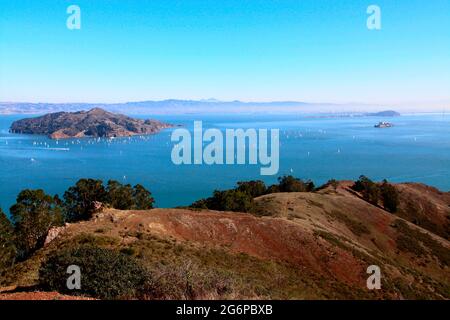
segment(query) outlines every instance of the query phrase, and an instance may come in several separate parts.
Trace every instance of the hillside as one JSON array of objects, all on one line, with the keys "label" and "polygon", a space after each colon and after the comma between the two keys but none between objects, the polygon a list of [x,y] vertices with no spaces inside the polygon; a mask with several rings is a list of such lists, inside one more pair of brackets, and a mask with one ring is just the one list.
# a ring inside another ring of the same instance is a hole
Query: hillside
[{"label": "hillside", "polygon": [[[358,194],[348,188],[352,182],[340,182],[336,188],[330,186],[317,192],[287,193],[273,193],[256,198],[259,214],[180,209],[156,209],[145,211],[124,211],[107,209],[96,215],[92,220],[67,225],[52,242],[25,262],[17,264],[10,276],[2,281],[4,285],[32,288],[37,282],[40,263],[51,251],[80,244],[95,244],[102,247],[115,248],[135,257],[155,274],[193,270],[202,286],[195,294],[184,298],[229,299],[242,298],[261,299],[450,299],[450,242],[442,236],[448,234],[449,194],[419,184],[401,184],[396,186],[402,193],[402,206],[399,214],[392,214],[363,200]],[[366,270],[369,265],[379,265],[382,273],[382,290],[368,290],[366,286]],[[218,290],[217,279],[214,286],[201,282],[217,277],[227,285],[228,290]],[[411,213],[407,208],[424,208],[418,213]],[[430,221],[425,226],[415,225],[419,221]],[[180,297],[169,293],[164,298]],[[0,298],[9,297],[6,292]]]},{"label": "hillside", "polygon": [[53,139],[77,138],[88,137],[117,137],[152,134],[158,132],[162,129],[170,127],[170,125],[154,120],[144,120],[131,118],[124,115],[111,113],[99,108],[95,108],[88,111],[50,113],[39,117],[23,119],[13,122],[10,129],[12,133],[34,134],[47,135]]}]

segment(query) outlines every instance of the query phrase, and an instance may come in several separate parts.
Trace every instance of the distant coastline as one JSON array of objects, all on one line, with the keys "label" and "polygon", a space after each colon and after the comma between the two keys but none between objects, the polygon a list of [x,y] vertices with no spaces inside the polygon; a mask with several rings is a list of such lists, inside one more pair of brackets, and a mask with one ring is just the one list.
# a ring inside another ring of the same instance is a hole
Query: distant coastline
[{"label": "distant coastline", "polygon": [[0,114],[40,114],[58,112],[73,112],[82,110],[86,111],[95,108],[101,108],[110,112],[119,113],[124,113],[130,115],[146,115],[150,114],[159,115],[204,114],[214,114],[227,113],[236,114],[245,113],[250,114],[254,113],[285,114],[307,114],[324,113],[338,115],[374,115],[385,110],[392,110],[392,106],[380,105],[354,104],[313,103],[294,101],[255,102],[233,101],[220,101],[212,99],[204,100],[185,100],[170,99],[158,101],[146,101],[119,103],[42,103],[12,102],[0,102]]}]

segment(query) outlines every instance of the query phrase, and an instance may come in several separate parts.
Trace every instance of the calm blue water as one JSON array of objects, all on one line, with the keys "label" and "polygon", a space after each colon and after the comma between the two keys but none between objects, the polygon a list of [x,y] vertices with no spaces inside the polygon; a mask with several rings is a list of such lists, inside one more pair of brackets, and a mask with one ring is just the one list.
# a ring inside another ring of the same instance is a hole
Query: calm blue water
[{"label": "calm blue water", "polygon": [[[413,181],[427,183],[446,191],[450,190],[450,117],[439,114],[406,115],[392,120],[396,126],[388,129],[376,129],[372,126],[383,119],[372,117],[342,118],[318,118],[303,116],[246,115],[238,116],[200,116],[158,117],[160,119],[192,129],[194,120],[203,120],[203,128],[280,128],[280,174],[291,174],[304,178],[311,178],[318,184],[331,179],[354,179],[363,174],[377,180],[385,178],[394,182]],[[88,177],[106,180],[111,178],[131,184],[140,183],[151,190],[159,207],[166,207],[189,204],[195,200],[210,195],[215,188],[230,188],[239,180],[262,179],[269,183],[276,182],[276,176],[259,176],[260,166],[240,165],[193,165],[177,166],[172,163],[170,156],[173,144],[170,140],[171,129],[148,137],[119,138],[112,141],[88,139],[54,141],[42,136],[15,135],[7,132],[11,122],[24,116],[0,116],[0,206],[6,211],[14,202],[18,192],[26,188],[42,188],[52,194],[61,194],[80,178]]]}]

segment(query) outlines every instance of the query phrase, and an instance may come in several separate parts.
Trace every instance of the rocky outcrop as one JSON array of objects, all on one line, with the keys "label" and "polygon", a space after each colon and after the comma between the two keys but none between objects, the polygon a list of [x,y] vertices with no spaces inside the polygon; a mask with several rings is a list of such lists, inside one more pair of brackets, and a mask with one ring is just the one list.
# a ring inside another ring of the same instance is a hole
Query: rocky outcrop
[{"label": "rocky outcrop", "polygon": [[58,227],[54,227],[49,230],[44,243],[44,246],[46,246],[52,242],[54,240],[61,234],[62,234],[69,225],[70,224],[66,224],[65,226]]},{"label": "rocky outcrop", "polygon": [[88,111],[81,111],[72,113],[68,112],[60,112],[47,114],[39,117],[23,119],[13,122],[10,129],[11,133],[34,134],[47,135],[53,139],[77,138],[90,137],[118,137],[153,134],[172,125],[155,120],[150,120],[134,119],[124,115],[111,113],[99,108],[95,108]]}]

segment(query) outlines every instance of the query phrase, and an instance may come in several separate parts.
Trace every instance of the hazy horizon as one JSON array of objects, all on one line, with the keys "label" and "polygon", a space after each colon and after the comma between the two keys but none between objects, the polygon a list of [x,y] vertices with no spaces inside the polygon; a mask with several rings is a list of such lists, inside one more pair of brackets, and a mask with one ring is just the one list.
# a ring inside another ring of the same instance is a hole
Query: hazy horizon
[{"label": "hazy horizon", "polygon": [[[361,103],[348,103],[344,104],[324,102],[290,101],[243,101],[239,100],[225,101],[212,98],[206,99],[174,99],[133,101],[117,102],[113,103],[95,102],[28,102],[0,101],[0,114],[16,113],[30,113],[28,109],[35,110],[38,108],[42,109],[42,113],[58,111],[73,111],[84,110],[95,107],[102,107],[114,112],[133,113],[145,113],[145,110],[152,111],[158,114],[168,114],[172,112],[176,114],[211,112],[207,109],[212,106],[216,108],[215,112],[250,112],[291,113],[295,112],[304,113],[353,113],[376,112],[388,110],[393,110],[402,113],[438,113],[450,111],[450,103],[444,103],[436,105],[425,105],[419,106],[412,104],[404,106]],[[184,111],[179,108],[187,108]]]}]

